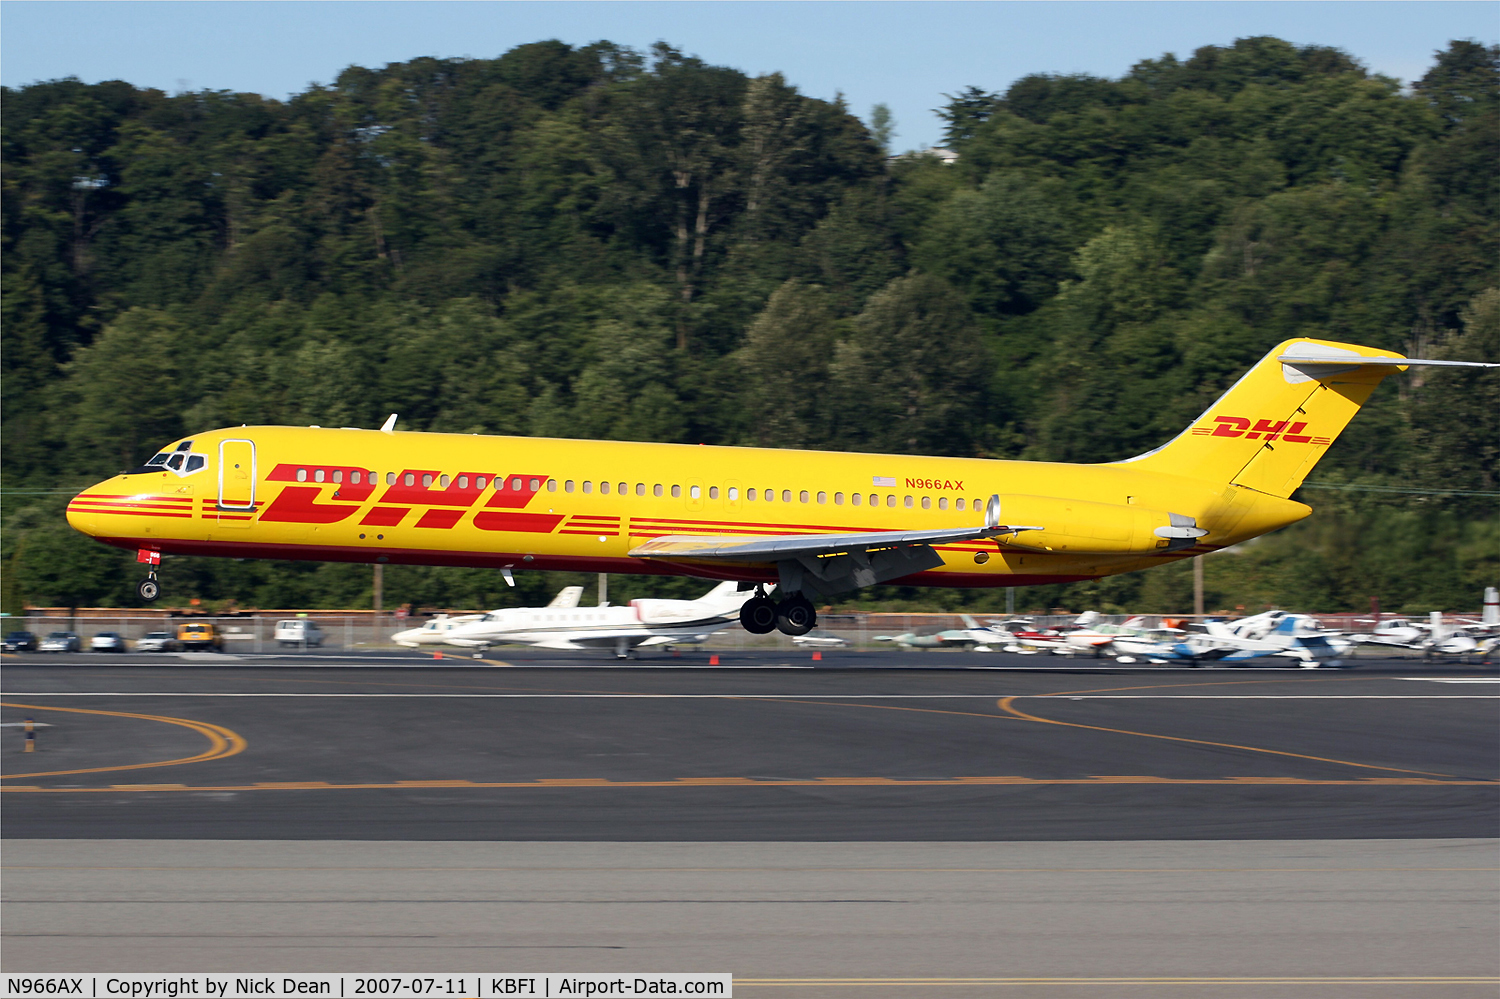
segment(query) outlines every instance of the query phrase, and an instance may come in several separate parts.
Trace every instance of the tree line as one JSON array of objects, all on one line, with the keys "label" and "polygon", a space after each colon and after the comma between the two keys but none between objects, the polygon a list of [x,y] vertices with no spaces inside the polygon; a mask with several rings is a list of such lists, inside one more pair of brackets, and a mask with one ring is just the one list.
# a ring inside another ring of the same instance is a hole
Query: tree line
[{"label": "tree line", "polygon": [[[1335,49],[1252,38],[1143,61],[1122,77],[1028,75],[1002,93],[957,89],[940,109],[954,161],[886,149],[891,118],[804,96],[778,73],[753,78],[658,45],[645,54],[611,44],[529,43],[493,59],[425,59],[344,73],[285,101],[225,92],[166,94],[120,82],[51,81],[3,91],[2,273],[4,604],[131,604],[131,561],[68,530],[60,515],[68,494],[191,432],[243,422],[375,426],[394,410],[409,429],[1089,461],[1126,458],[1170,439],[1272,345],[1292,335],[1349,340],[1424,356],[1500,360],[1500,50],[1455,40],[1409,88]],[[1315,609],[1469,607],[1500,575],[1500,379],[1481,373],[1392,377],[1334,446],[1299,497],[1318,508],[1309,521],[1205,562],[1211,607],[1290,605]],[[369,567],[172,559],[164,599],[279,607],[368,605]],[[544,596],[569,574],[530,574],[515,592],[482,571],[390,567],[387,602],[486,608]],[[1182,610],[1189,572],[1184,564],[1088,584],[1029,588],[1022,605]],[[860,593],[853,604],[994,609],[995,592],[880,589]],[[611,587],[617,595],[695,593],[698,582],[628,577]]]}]

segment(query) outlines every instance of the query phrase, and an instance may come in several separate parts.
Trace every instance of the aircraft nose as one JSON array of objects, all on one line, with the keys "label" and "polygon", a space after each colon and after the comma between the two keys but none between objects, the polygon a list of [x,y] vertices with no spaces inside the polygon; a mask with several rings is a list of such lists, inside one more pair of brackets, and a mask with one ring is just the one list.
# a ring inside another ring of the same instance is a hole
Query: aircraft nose
[{"label": "aircraft nose", "polygon": [[80,532],[90,536],[95,536],[99,534],[96,502],[92,495],[101,491],[98,485],[82,492],[69,501],[66,511],[66,518],[70,526]]}]

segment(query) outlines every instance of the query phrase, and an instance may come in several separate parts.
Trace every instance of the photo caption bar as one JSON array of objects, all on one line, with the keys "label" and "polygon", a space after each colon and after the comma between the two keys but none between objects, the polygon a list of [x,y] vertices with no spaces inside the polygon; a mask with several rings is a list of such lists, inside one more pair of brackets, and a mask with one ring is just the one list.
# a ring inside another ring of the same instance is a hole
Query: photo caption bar
[{"label": "photo caption bar", "polygon": [[450,999],[505,997],[553,997],[685,996],[732,997],[732,973],[580,973],[478,973],[446,974],[242,974],[218,973],[172,974],[72,974],[4,975],[5,998],[71,996],[83,999],[256,999],[268,996],[324,996],[336,999],[435,997]]}]

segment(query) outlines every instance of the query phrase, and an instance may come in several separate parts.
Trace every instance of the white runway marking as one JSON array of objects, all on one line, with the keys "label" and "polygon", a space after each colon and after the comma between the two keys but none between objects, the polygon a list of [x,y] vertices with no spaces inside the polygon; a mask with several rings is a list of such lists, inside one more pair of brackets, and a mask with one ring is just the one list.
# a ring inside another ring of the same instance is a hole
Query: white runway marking
[{"label": "white runway marking", "polygon": [[714,699],[737,700],[773,699],[816,700],[890,700],[921,699],[934,700],[967,699],[993,700],[998,697],[1053,700],[1118,699],[1281,700],[1369,700],[1388,699],[1407,700],[1500,699],[1500,694],[1366,695],[1362,694],[1286,695],[1227,694],[1223,695],[1201,694],[1164,695],[1158,694],[1006,694],[1002,692],[983,694],[844,694],[756,693],[681,694],[665,693],[429,693],[352,692],[340,693],[318,692],[86,692],[6,692],[5,697],[151,697],[242,698],[488,699]]},{"label": "white runway marking", "polygon": [[1468,678],[1447,678],[1425,677],[1401,677],[1402,680],[1450,683],[1500,684],[1500,677]]}]

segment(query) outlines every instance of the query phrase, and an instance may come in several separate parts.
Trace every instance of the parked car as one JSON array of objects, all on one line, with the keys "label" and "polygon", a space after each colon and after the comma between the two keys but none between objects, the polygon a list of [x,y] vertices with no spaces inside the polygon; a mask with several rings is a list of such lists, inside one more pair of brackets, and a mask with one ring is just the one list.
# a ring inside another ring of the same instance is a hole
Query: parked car
[{"label": "parked car", "polygon": [[136,643],[135,652],[164,652],[177,651],[179,646],[172,633],[164,631],[148,633]]},{"label": "parked car", "polygon": [[123,637],[116,632],[100,632],[90,638],[89,645],[91,652],[122,652],[127,651],[127,646]]},{"label": "parked car", "polygon": [[76,633],[65,631],[55,631],[47,635],[41,642],[39,648],[41,652],[81,652],[81,643],[79,637]]},{"label": "parked car", "polygon": [[325,635],[315,622],[305,618],[278,620],[274,630],[274,640],[285,647],[294,645],[314,647],[320,646]]},{"label": "parked car", "polygon": [[221,639],[213,624],[205,622],[181,623],[177,629],[176,641],[184,649],[205,649],[217,651],[221,648]]},{"label": "parked car", "polygon": [[33,652],[38,650],[38,640],[34,633],[27,631],[14,631],[5,635],[3,643],[3,650],[7,652],[19,652],[24,651]]}]

